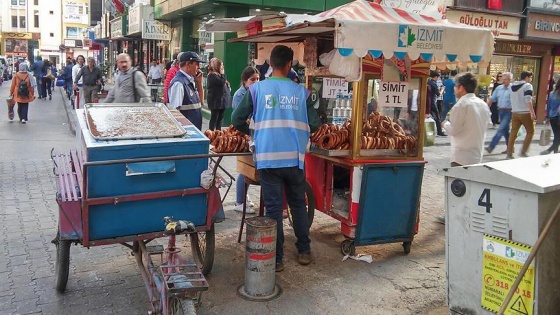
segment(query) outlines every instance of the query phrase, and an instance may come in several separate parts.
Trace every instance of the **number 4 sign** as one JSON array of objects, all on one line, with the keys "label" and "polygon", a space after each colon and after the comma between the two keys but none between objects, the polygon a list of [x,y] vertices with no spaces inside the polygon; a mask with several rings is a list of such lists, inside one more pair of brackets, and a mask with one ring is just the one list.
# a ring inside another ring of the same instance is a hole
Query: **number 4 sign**
[{"label": "number 4 sign", "polygon": [[380,83],[379,94],[379,98],[378,102],[379,106],[392,107],[407,107],[408,101],[408,82],[392,81],[383,81]]}]

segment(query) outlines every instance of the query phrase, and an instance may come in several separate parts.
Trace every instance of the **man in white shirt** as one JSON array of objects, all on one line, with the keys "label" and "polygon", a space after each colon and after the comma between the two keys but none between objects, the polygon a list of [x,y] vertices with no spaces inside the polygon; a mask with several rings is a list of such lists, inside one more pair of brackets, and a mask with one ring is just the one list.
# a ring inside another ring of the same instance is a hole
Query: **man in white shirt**
[{"label": "man in white shirt", "polygon": [[[76,79],[81,69],[84,65],[85,61],[85,57],[83,55],[79,55],[76,59],[77,63],[73,66],[72,71],[72,82],[76,82]],[[74,90],[79,92],[79,98],[78,102],[78,106],[83,105],[85,101],[84,97],[83,88],[83,78],[79,78],[77,86]]]},{"label": "man in white shirt", "polygon": [[151,80],[152,85],[153,84],[160,84],[162,80],[163,72],[162,74],[162,69],[160,65],[158,65],[156,60],[152,60],[152,63],[149,70],[148,76]]},{"label": "man in white shirt", "polygon": [[475,90],[478,85],[476,77],[471,73],[459,74],[455,79],[455,86],[454,91],[458,101],[454,106],[450,114],[450,119],[441,123],[450,137],[451,147],[451,166],[460,166],[480,163],[482,160],[485,136],[490,115],[489,109],[486,103],[474,94]]}]

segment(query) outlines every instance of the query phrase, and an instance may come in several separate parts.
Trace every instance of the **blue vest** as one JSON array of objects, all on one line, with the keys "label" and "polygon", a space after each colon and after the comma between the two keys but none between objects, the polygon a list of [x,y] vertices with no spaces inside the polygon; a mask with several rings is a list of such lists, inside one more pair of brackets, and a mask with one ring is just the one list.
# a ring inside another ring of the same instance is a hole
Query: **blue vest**
[{"label": "blue vest", "polygon": [[201,108],[201,104],[198,92],[195,87],[194,82],[190,81],[188,77],[181,71],[179,70],[174,77],[170,83],[170,88],[176,82],[180,82],[183,86],[184,90],[184,94],[183,98],[182,105],[178,110],[189,110]]},{"label": "blue vest", "polygon": [[306,147],[309,140],[310,130],[308,120],[306,102],[309,92],[302,86],[286,78],[272,77],[249,86],[253,103],[255,153],[255,158],[257,169],[292,167],[297,166],[303,170]]}]

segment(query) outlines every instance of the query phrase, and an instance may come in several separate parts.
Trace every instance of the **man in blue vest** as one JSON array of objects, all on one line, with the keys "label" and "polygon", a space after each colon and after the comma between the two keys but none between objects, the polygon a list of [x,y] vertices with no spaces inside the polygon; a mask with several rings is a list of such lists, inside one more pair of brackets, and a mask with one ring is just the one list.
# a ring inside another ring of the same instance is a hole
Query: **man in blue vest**
[{"label": "man in blue vest", "polygon": [[252,115],[254,122],[254,147],[256,169],[258,169],[266,212],[266,216],[277,221],[276,272],[284,270],[283,257],[283,246],[284,240],[282,216],[284,195],[292,212],[294,230],[297,240],[298,262],[303,265],[309,265],[314,259],[310,249],[309,226],[305,197],[306,179],[304,169],[304,160],[310,133],[318,129],[320,125],[320,120],[313,107],[309,92],[302,86],[287,78],[290,71],[294,53],[288,46],[278,45],[272,49],[270,60],[273,71],[272,76],[265,80],[251,85],[241,102],[232,115],[232,122],[235,128],[245,133],[249,134],[248,118]]},{"label": "man in blue vest", "polygon": [[200,69],[200,63],[204,62],[197,53],[190,51],[181,54],[179,58],[179,63],[180,69],[170,83],[169,93],[169,107],[179,109],[182,114],[195,126],[200,130],[202,129],[202,118],[201,103],[204,98],[204,92],[202,82],[202,72]]}]

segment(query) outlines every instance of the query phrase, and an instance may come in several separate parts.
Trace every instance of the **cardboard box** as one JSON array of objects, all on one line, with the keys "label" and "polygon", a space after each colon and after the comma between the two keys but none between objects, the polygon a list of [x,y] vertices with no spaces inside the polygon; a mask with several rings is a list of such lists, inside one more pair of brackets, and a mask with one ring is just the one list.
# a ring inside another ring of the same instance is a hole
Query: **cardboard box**
[{"label": "cardboard box", "polygon": [[272,19],[263,20],[262,23],[262,31],[269,31],[282,28],[286,26],[286,23],[284,18],[274,18]]},{"label": "cardboard box", "polygon": [[258,170],[256,169],[254,164],[252,155],[246,155],[244,156],[238,156],[237,159],[236,171],[240,174],[241,174],[254,181],[260,181],[259,177]]}]

